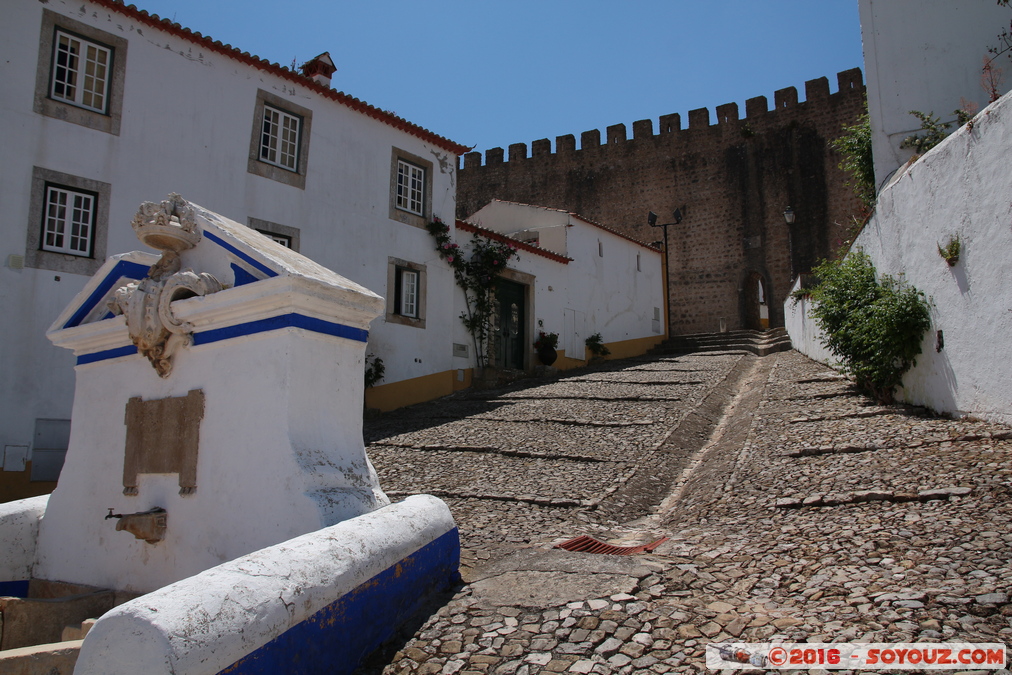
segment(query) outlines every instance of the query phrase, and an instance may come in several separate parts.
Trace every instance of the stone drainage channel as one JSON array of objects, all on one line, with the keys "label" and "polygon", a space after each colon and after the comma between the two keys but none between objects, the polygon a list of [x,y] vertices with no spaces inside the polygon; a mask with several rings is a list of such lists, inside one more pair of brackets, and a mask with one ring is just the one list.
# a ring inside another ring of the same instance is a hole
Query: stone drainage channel
[{"label": "stone drainage channel", "polygon": [[[745,353],[719,352],[617,362],[547,383],[463,394],[386,415],[365,425],[368,452],[391,499],[421,492],[438,495],[449,504],[462,534],[462,587],[414,622],[360,673],[492,674],[701,672],[706,643],[729,641],[911,641],[1012,642],[1012,527],[1012,431],[1006,426],[934,417],[922,410],[877,404],[855,393],[846,379],[792,351],[759,358]],[[650,553],[621,557],[567,552],[551,546],[582,534],[619,546],[640,545],[670,537]]]}]

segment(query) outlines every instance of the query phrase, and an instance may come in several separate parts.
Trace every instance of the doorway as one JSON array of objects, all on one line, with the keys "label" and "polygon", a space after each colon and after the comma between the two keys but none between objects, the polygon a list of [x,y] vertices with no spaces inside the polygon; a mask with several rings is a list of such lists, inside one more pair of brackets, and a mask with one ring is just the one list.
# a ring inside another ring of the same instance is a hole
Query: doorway
[{"label": "doorway", "polygon": [[502,369],[523,370],[525,349],[527,343],[525,302],[526,298],[526,286],[500,277],[496,282],[496,317],[493,325],[494,349],[494,365]]},{"label": "doorway", "polygon": [[768,290],[762,275],[756,272],[750,272],[747,277],[745,283],[744,314],[745,314],[743,323],[745,328],[751,330],[765,330],[769,328],[769,305]]}]

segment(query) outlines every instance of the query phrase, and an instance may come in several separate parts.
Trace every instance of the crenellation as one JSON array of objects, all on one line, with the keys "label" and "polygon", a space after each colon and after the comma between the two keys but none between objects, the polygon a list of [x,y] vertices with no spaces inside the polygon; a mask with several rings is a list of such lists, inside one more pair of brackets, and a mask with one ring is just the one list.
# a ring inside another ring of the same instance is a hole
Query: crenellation
[{"label": "crenellation", "polygon": [[710,118],[708,108],[701,108],[689,111],[689,129],[695,129],[708,128],[710,125]]},{"label": "crenellation", "polygon": [[846,91],[863,88],[863,76],[860,68],[856,68],[844,71],[837,74],[838,86],[838,92],[842,93]]},{"label": "crenellation", "polygon": [[739,119],[739,111],[737,103],[732,102],[720,105],[716,107],[717,124],[723,124],[738,121]]},{"label": "crenellation", "polygon": [[608,145],[625,142],[627,139],[626,128],[625,124],[619,124],[611,125],[606,128],[607,140]]},{"label": "crenellation", "polygon": [[681,130],[681,116],[677,113],[664,115],[659,118],[659,126],[658,133],[661,134],[676,132]]},{"label": "crenellation", "polygon": [[464,170],[480,168],[482,159],[482,153],[477,151],[471,151],[473,152],[466,153],[463,158],[463,166]]},{"label": "crenellation", "polygon": [[652,120],[648,119],[633,121],[633,136],[634,140],[652,137],[653,135],[652,124]]},{"label": "crenellation", "polygon": [[768,104],[768,99],[764,96],[758,96],[746,100],[746,118],[752,118],[766,113],[769,111]]},{"label": "crenellation", "polygon": [[[771,111],[767,96],[756,96],[745,101],[745,116],[741,116],[738,104],[734,102],[720,105],[715,107],[716,125],[745,120],[754,121],[770,112],[797,107],[799,103],[798,89],[792,86],[777,90],[774,96],[774,106]],[[847,95],[856,91],[863,93],[863,77],[860,67],[837,73],[839,91],[835,94],[830,94],[828,77],[816,78],[805,82],[805,103],[829,101],[830,96]],[[569,154],[577,151],[576,140],[573,133],[556,137],[554,153],[548,138],[531,142],[531,155],[526,153],[526,144],[521,143],[509,145],[508,160],[521,160],[558,154]],[[632,141],[641,140],[683,131],[680,113],[659,116],[656,135],[651,119],[638,120],[632,123]],[[709,108],[699,108],[688,112],[688,130],[699,130],[711,127]],[[605,145],[619,144],[629,140],[625,124],[621,123],[605,127]],[[580,150],[602,147],[602,135],[599,129],[584,131],[580,136]],[[485,164],[497,164],[506,161],[506,154],[500,147],[485,151]],[[480,168],[480,153],[467,153],[463,160],[463,170]]]},{"label": "crenellation", "polygon": [[797,106],[798,102],[798,93],[796,88],[792,86],[774,92],[775,107],[777,110],[789,107]]},{"label": "crenellation", "polygon": [[830,94],[828,77],[821,77],[816,79],[806,81],[805,86],[806,103],[814,100],[828,98]]}]

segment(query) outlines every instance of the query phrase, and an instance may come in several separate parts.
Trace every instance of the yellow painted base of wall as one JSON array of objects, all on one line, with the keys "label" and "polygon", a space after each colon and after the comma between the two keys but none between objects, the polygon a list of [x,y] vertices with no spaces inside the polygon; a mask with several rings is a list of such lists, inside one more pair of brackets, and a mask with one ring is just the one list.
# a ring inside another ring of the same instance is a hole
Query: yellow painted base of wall
[{"label": "yellow painted base of wall", "polygon": [[54,481],[31,481],[31,462],[27,461],[25,470],[20,472],[10,471],[0,471],[0,503],[23,499],[52,493],[58,483]]},{"label": "yellow painted base of wall", "polygon": [[[368,388],[365,393],[365,407],[385,412],[435,399],[471,387],[473,379],[473,368],[453,370]],[[648,337],[605,344],[612,353],[605,360],[620,359],[643,355],[652,348],[664,341],[664,335]],[[587,366],[591,355],[587,349],[584,360],[567,357],[564,350],[558,350],[558,359],[552,366],[563,371]]]},{"label": "yellow painted base of wall", "polygon": [[370,388],[365,391],[365,408],[376,409],[384,412],[434,399],[451,394],[455,391],[469,387],[471,382],[471,369],[465,369],[463,382],[457,380],[458,370],[447,371]]},{"label": "yellow painted base of wall", "polygon": [[[604,358],[608,360],[620,359],[641,356],[664,341],[664,335],[658,335],[650,337],[634,339],[609,343],[604,344],[612,352]],[[558,350],[559,358],[553,366],[560,370],[567,370],[588,365],[592,356],[588,348],[585,352],[585,359],[571,358],[565,355],[565,350]]]}]

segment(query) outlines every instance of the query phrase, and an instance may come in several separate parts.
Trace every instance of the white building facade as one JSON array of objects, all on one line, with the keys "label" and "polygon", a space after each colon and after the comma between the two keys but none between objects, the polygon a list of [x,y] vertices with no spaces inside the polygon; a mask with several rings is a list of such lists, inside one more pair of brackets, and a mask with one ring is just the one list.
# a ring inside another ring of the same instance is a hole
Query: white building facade
[{"label": "white building facade", "polygon": [[590,356],[584,343],[588,337],[599,333],[614,359],[642,354],[663,340],[666,321],[663,315],[665,282],[661,250],[569,212],[550,208],[495,200],[467,218],[470,225],[497,233],[527,244],[531,252],[520,251],[520,259],[510,266],[517,271],[514,282],[528,287],[531,301],[527,309],[530,343],[542,332],[558,334],[560,359],[556,366],[564,369],[585,365]]},{"label": "white building facade", "polygon": [[[175,191],[265,233],[388,299],[385,315],[371,324],[372,337],[394,347],[383,350],[387,383],[418,381],[399,405],[452,392],[454,385],[451,345],[456,316],[452,273],[435,254],[425,224],[437,216],[453,222],[457,158],[466,148],[329,87],[330,58],[323,54],[298,73],[269,63],[112,0],[52,1],[16,0],[9,5],[0,33],[0,62],[5,64],[5,92],[0,101],[4,163],[0,183],[5,249],[0,254],[0,311],[9,318],[0,349],[0,373],[8,384],[0,394],[0,444],[3,448],[0,501],[40,492],[27,482],[56,480],[69,432],[74,377],[72,357],[43,338],[47,327],[109,255],[138,248],[129,224],[137,205]],[[393,305],[405,270],[411,272],[419,295],[414,305]]]},{"label": "white building facade", "polygon": [[[138,248],[129,224],[139,204],[176,193],[257,230],[385,298],[385,311],[370,326],[368,353],[384,362],[385,376],[365,394],[366,407],[387,410],[439,397],[469,386],[478,358],[460,318],[465,303],[449,265],[439,257],[426,224],[441,218],[463,244],[475,229],[455,233],[457,159],[467,148],[330,87],[333,64],[325,53],[293,72],[114,0],[13,0],[0,27],[0,63],[5,64],[5,93],[0,99],[3,157],[0,185],[5,249],[0,252],[0,310],[9,320],[0,340],[0,374],[8,384],[0,394],[0,502],[51,491],[62,465],[70,433],[74,385],[74,357],[47,342],[45,330],[109,256]],[[520,257],[504,274],[503,289],[512,291],[525,326],[511,335],[517,353],[504,367],[531,369],[538,364],[532,344],[538,329],[561,334],[562,368],[586,364],[585,337],[599,332],[615,356],[639,355],[661,340],[664,325],[660,252],[562,211],[493,205],[480,218],[503,236],[534,227],[545,239],[538,247],[519,243]]]}]

